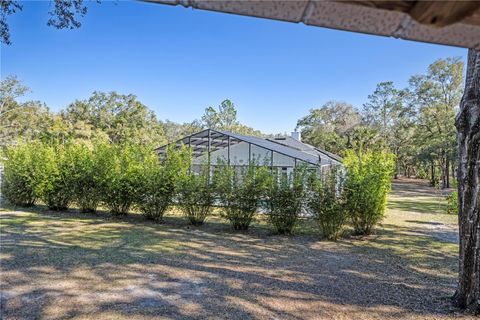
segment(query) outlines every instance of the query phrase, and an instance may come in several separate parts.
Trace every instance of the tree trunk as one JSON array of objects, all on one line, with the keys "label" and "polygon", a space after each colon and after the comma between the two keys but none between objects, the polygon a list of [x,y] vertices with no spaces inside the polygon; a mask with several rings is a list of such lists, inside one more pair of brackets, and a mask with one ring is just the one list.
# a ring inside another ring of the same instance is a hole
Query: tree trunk
[{"label": "tree trunk", "polygon": [[447,184],[446,179],[446,162],[447,164],[446,157],[446,153],[447,152],[443,151],[441,153],[440,162],[439,160],[440,164],[441,178],[440,176],[441,182],[441,188],[444,189],[448,186],[445,185]]},{"label": "tree trunk", "polygon": [[435,178],[436,180],[435,173],[435,167],[434,160],[432,160],[431,165],[431,184],[434,188],[436,186],[436,182]]},{"label": "tree trunk", "polygon": [[446,178],[446,188],[450,188],[450,175],[449,168],[450,170],[450,165],[448,157],[446,159],[445,169],[446,173],[445,172]]},{"label": "tree trunk", "polygon": [[395,151],[395,156],[396,168],[394,176],[394,179],[398,179],[398,178],[400,171],[400,163],[398,159],[398,148],[396,148]]},{"label": "tree trunk", "polygon": [[452,177],[454,181],[456,178],[456,165],[455,161],[452,161],[451,166]]},{"label": "tree trunk", "polygon": [[456,120],[456,125],[458,132],[459,159],[457,175],[459,202],[459,237],[460,241],[459,260],[459,276],[458,287],[454,297],[457,305],[462,308],[466,308],[476,313],[480,313],[480,221],[479,217],[480,197],[480,51],[469,49],[465,91],[460,106],[460,110]]}]

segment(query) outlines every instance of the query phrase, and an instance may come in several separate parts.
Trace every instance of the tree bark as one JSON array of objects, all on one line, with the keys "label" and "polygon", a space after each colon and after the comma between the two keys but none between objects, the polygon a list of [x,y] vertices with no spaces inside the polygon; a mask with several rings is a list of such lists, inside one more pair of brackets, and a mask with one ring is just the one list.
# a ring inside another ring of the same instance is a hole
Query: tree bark
[{"label": "tree bark", "polygon": [[460,241],[459,260],[459,272],[458,287],[454,297],[457,306],[468,309],[476,313],[480,312],[480,208],[480,79],[480,51],[469,49],[465,91],[460,106],[460,110],[455,122],[458,132],[459,159],[457,175],[459,208],[459,237]]},{"label": "tree bark", "polygon": [[431,162],[431,184],[434,188],[436,185],[435,168],[435,164],[433,159]]},{"label": "tree bark", "polygon": [[456,173],[457,167],[455,161],[452,161],[451,165],[452,177],[454,181],[456,178]]},{"label": "tree bark", "polygon": [[447,159],[445,150],[441,152],[440,163],[440,171],[441,177],[440,175],[441,183],[441,188],[443,189],[447,188],[446,183],[447,185],[446,178],[446,166],[447,162],[446,159]]},{"label": "tree bark", "polygon": [[449,168],[450,170],[450,165],[448,157],[446,159],[445,169],[446,173],[445,171],[446,179],[446,188],[450,188],[450,175]]}]

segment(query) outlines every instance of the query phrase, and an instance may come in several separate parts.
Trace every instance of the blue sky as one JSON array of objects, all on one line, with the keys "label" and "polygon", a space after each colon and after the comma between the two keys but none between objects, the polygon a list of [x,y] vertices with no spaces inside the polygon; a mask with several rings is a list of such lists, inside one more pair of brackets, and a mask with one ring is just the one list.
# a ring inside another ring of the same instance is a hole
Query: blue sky
[{"label": "blue sky", "polygon": [[23,2],[23,11],[9,18],[13,42],[12,46],[1,45],[1,77],[14,74],[33,90],[26,98],[44,101],[54,110],[59,110],[76,99],[86,98],[95,90],[137,94],[139,100],[155,111],[159,118],[182,122],[190,121],[200,117],[207,106],[216,106],[227,97],[236,104],[241,122],[268,133],[289,132],[295,127],[297,119],[307,114],[310,108],[318,107],[332,99],[346,101],[360,108],[378,82],[392,80],[400,87],[404,87],[411,75],[424,72],[429,64],[436,59],[457,56],[466,59],[466,49],[420,43],[319,28],[296,24],[140,2],[114,2],[90,3],[88,13],[79,30],[57,30],[46,26],[50,3],[46,1]]}]

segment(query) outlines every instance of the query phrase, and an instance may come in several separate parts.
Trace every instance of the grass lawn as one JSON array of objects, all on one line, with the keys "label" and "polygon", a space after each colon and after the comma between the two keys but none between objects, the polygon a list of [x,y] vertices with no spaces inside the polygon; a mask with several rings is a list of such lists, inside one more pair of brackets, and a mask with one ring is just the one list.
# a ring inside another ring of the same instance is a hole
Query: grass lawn
[{"label": "grass lawn", "polygon": [[163,226],[146,222],[139,216],[133,215],[124,220],[109,217],[105,213],[94,216],[73,211],[58,213],[40,210],[16,211],[6,207],[0,212],[1,234],[0,266],[1,278],[1,319],[195,319],[201,318],[222,319],[380,319],[391,318],[414,319],[444,319],[463,316],[451,308],[449,299],[455,290],[458,247],[456,217],[443,213],[445,202],[436,191],[421,182],[404,180],[395,183],[389,202],[387,217],[374,235],[363,239],[351,238],[335,242],[320,241],[313,228],[302,225],[294,237],[275,236],[264,222],[257,222],[248,233],[232,232],[228,224],[214,216],[203,227],[190,227],[183,218],[171,214]]}]

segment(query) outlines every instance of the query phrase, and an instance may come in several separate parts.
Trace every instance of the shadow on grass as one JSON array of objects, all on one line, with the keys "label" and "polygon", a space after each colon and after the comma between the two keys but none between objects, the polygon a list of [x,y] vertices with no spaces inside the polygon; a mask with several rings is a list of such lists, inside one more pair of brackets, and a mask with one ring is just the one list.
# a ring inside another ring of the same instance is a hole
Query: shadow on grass
[{"label": "shadow on grass", "polygon": [[445,223],[439,222],[429,221],[411,220],[405,220],[405,222],[419,224],[435,226],[443,226],[444,224]]},{"label": "shadow on grass", "polygon": [[347,316],[361,318],[365,312],[373,313],[372,317],[402,317],[408,315],[433,316],[450,314],[448,296],[453,290],[452,268],[456,267],[456,257],[426,229],[402,227],[385,224],[375,237],[361,241],[319,242],[317,237],[307,235],[294,237],[272,236],[271,230],[259,224],[246,233],[234,233],[228,224],[214,217],[203,227],[190,227],[182,217],[168,216],[164,225],[147,222],[138,214],[119,219],[102,212],[97,215],[81,214],[77,212],[43,212],[33,209],[24,214],[1,213],[2,295],[2,316],[22,318],[64,318],[86,315],[97,318],[108,315],[118,319],[144,316],[188,319],[214,317],[235,319],[256,318],[283,318],[300,319],[316,317],[330,318],[344,312]]}]

